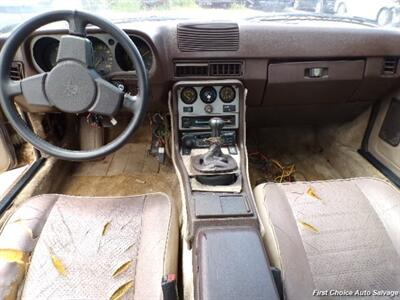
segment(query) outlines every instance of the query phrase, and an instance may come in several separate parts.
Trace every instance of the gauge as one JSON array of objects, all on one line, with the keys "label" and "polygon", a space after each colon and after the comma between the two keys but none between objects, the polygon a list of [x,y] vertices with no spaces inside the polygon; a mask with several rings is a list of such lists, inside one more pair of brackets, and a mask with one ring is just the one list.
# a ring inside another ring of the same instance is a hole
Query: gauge
[{"label": "gauge", "polygon": [[225,86],[220,89],[219,96],[222,101],[226,103],[230,103],[231,102],[235,99],[236,95],[235,89],[231,86]]},{"label": "gauge", "polygon": [[[130,37],[138,49],[141,56],[144,62],[146,69],[149,70],[151,69],[153,62],[153,57],[152,52],[150,48],[147,43],[140,38],[132,36]],[[119,43],[116,45],[115,52],[116,60],[121,69],[125,71],[133,71],[134,67],[132,62],[128,55],[121,45]]]},{"label": "gauge", "polygon": [[110,49],[104,42],[99,39],[95,37],[89,37],[89,38],[92,43],[93,51],[94,63],[94,67],[96,70],[100,75],[104,75],[110,73],[112,69],[113,59],[112,53]]},{"label": "gauge", "polygon": [[200,96],[201,100],[205,103],[212,103],[216,100],[217,96],[217,93],[214,87],[210,86],[205,86],[207,87],[203,87],[200,92]]},{"label": "gauge", "polygon": [[36,64],[41,70],[37,71],[43,71],[47,72],[51,70],[56,64],[56,60],[58,52],[59,42],[57,39],[50,37],[42,37],[35,42],[32,49],[33,59]]},{"label": "gauge", "polygon": [[182,89],[180,96],[182,100],[185,104],[193,104],[197,99],[197,94],[196,90],[192,87],[186,87]]}]

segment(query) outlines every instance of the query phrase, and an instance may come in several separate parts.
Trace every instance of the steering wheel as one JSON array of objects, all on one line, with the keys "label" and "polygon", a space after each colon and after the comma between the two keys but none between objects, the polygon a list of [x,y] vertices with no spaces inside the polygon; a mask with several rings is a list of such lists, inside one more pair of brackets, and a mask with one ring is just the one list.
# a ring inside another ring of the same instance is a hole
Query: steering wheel
[{"label": "steering wheel", "polygon": [[[0,97],[2,109],[14,129],[28,142],[41,151],[55,157],[66,160],[81,161],[102,157],[120,148],[137,129],[146,112],[148,100],[148,78],[144,63],[136,46],[125,32],[107,20],[86,12],[62,10],[49,12],[36,16],[18,27],[9,37],[1,50],[0,59]],[[124,131],[113,141],[97,149],[85,151],[71,150],[59,147],[49,143],[34,133],[21,118],[17,112],[12,97],[18,95],[23,95],[29,105],[34,105],[42,107],[52,107],[62,112],[75,114],[86,113],[95,113],[112,117],[122,108],[126,108],[132,112],[133,116]],[[19,81],[14,81],[9,78],[9,67],[18,48],[31,33],[40,27],[56,21],[67,21],[69,25],[69,34],[62,36],[60,43],[55,66],[51,71],[26,78]],[[102,78],[94,69],[93,58],[93,49],[90,41],[86,36],[86,27],[89,24],[97,26],[114,37],[125,50],[134,65],[138,82],[138,94],[134,96],[125,93],[120,89]]]}]

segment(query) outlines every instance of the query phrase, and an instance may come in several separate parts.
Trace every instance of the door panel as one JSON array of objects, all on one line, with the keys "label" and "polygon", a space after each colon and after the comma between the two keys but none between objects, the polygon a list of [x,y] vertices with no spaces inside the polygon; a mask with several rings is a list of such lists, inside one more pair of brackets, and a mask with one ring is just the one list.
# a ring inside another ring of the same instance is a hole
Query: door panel
[{"label": "door panel", "polygon": [[11,139],[9,133],[5,124],[5,120],[3,116],[1,110],[0,112],[0,173],[11,169],[15,167],[17,163],[17,159],[13,144],[12,145]]},{"label": "door panel", "polygon": [[[391,178],[398,182],[400,178],[400,97],[395,96],[395,97],[384,100],[376,110],[375,118],[371,118],[372,126],[369,135],[367,138],[366,149],[363,149],[375,160],[385,168],[397,178]],[[384,170],[380,170],[384,173]]]}]

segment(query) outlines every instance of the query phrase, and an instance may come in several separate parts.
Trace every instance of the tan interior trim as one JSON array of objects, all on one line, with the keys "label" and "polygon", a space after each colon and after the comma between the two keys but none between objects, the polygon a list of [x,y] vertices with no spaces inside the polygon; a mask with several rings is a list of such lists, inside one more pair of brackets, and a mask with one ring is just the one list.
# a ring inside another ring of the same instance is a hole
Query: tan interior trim
[{"label": "tan interior trim", "polygon": [[391,145],[379,137],[379,134],[391,103],[393,97],[400,98],[400,93],[395,93],[390,96],[381,103],[380,107],[379,112],[369,138],[368,145],[368,151],[377,159],[382,163],[390,170],[394,173],[400,178],[400,145],[395,147]]}]

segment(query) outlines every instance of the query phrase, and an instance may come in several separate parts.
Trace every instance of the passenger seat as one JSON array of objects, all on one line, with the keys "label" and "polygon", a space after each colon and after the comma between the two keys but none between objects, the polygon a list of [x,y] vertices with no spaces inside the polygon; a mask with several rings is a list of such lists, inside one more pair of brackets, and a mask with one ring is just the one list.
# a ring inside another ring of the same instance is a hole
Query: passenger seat
[{"label": "passenger seat", "polygon": [[[257,186],[254,191],[261,220],[265,230],[264,238],[271,264],[282,271],[285,299],[293,300],[327,298],[323,293],[327,291],[337,297],[336,291],[398,291],[400,286],[400,192],[390,184],[382,180],[367,178],[356,178],[345,180],[285,183],[281,184],[267,183]],[[390,297],[375,297],[382,300]],[[373,295],[367,299],[374,299]]]}]

